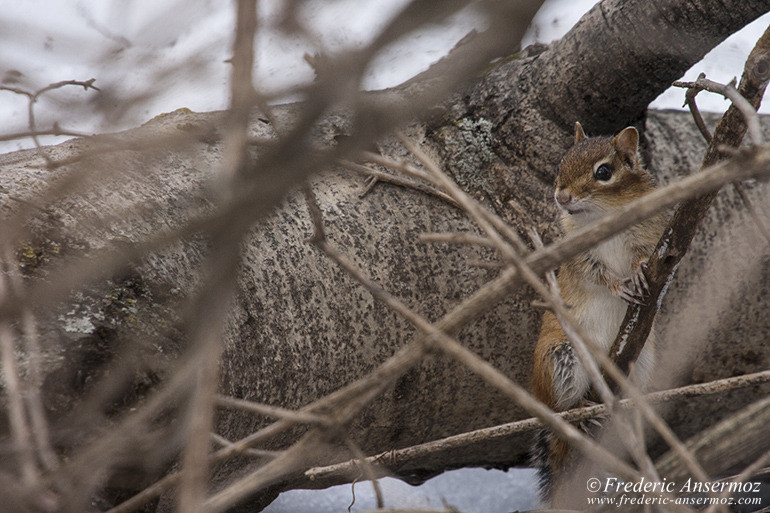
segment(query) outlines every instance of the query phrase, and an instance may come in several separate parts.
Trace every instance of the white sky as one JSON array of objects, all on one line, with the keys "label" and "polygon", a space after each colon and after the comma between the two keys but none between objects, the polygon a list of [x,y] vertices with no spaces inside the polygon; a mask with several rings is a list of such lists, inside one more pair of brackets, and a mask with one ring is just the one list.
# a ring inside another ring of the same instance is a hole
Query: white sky
[{"label": "white sky", "polygon": [[[222,0],[18,0],[6,2],[0,15],[0,81],[12,70],[23,72],[21,85],[34,89],[59,80],[96,78],[96,85],[106,92],[104,109],[92,103],[94,94],[72,86],[44,96],[35,107],[39,128],[50,127],[55,120],[68,129],[97,133],[134,127],[161,113],[184,107],[199,112],[226,108],[229,65],[224,62],[229,56],[233,2]],[[282,12],[282,0],[261,0],[256,75],[259,89],[273,91],[312,80],[312,70],[303,58],[304,53],[333,52],[365,45],[385,22],[407,4],[409,0],[309,0],[300,12],[308,37],[290,37],[275,28]],[[483,28],[484,20],[467,9],[441,26],[414,34],[381,53],[365,77],[364,86],[372,90],[395,85],[426,69],[474,27]],[[727,81],[740,74],[745,57],[770,20],[767,15],[723,43],[684,76],[693,80],[701,70],[716,81]],[[563,35],[595,1],[591,0],[547,0],[526,40],[548,42]],[[0,129],[0,135],[27,129],[26,99],[0,90],[0,119],[7,120]],[[682,108],[683,90],[668,90],[651,105],[655,108]],[[699,100],[702,110],[723,111],[728,102],[714,95],[701,94]],[[29,140],[0,144],[0,152],[31,146]],[[136,100],[129,109],[123,108],[131,98]],[[45,138],[46,143],[57,142],[52,138]]]}]

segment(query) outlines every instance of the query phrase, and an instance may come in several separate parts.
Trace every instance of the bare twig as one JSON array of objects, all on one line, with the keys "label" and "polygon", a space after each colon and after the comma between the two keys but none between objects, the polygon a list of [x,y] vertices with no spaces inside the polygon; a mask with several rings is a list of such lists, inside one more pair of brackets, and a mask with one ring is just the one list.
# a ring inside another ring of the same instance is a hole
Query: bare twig
[{"label": "bare twig", "polygon": [[443,243],[448,243],[472,245],[486,247],[496,247],[493,242],[487,238],[470,233],[460,232],[462,233],[424,233],[419,235],[418,239],[420,242]]},{"label": "bare twig", "polygon": [[[681,260],[688,248],[697,228],[704,217],[717,193],[717,189],[683,203],[676,210],[648,262],[647,280],[650,287],[649,299],[646,306],[633,305],[629,307],[611,351],[612,357],[623,370],[627,370],[629,363],[637,358],[651,330],[653,321]],[[770,28],[758,41],[747,60],[737,94],[742,100],[735,99],[718,124],[702,164],[704,170],[722,159],[721,148],[725,146],[738,147],[747,129],[747,123],[754,119],[770,77],[767,61],[770,56]],[[701,81],[699,86],[691,83],[686,86],[711,87],[711,83]],[[759,134],[752,134],[754,144],[761,140]],[[703,176],[703,171],[693,176]],[[738,177],[734,182],[742,180]]]},{"label": "bare twig", "polygon": [[[501,235],[521,253],[525,253],[527,249],[521,241],[519,236],[504,222],[499,217],[488,212],[482,205],[478,204],[475,208],[478,215],[482,217],[494,227],[495,231]],[[436,183],[440,186],[431,175],[420,169],[406,162],[399,162],[380,155],[364,152],[366,158],[386,167],[404,172],[432,183]],[[467,207],[454,198],[455,203],[459,203],[462,208]]]},{"label": "bare twig", "polygon": [[218,395],[215,400],[218,405],[226,407],[239,409],[256,413],[267,416],[298,423],[326,425],[330,424],[329,420],[322,416],[306,412],[296,411],[274,406],[267,405],[246,400]]},{"label": "bare twig", "polygon": [[[39,153],[49,166],[53,162],[48,155],[44,152],[38,138],[38,135],[46,135],[39,132],[36,128],[34,106],[38,99],[44,94],[50,91],[71,85],[84,87],[84,90],[92,89],[98,91],[100,89],[94,86],[95,79],[93,78],[86,81],[69,80],[52,83],[36,91],[32,92],[19,88],[2,85],[0,85],[0,90],[4,90],[27,97],[28,101],[28,120],[29,132],[26,134],[32,138]],[[56,125],[53,130],[59,130]],[[52,134],[56,136],[62,134]]]},{"label": "bare twig", "polygon": [[380,509],[384,507],[384,501],[381,489],[372,464],[358,446],[349,436],[345,436],[345,442],[348,448],[356,459],[355,459],[361,467],[363,474],[372,484],[375,493],[377,508]]},{"label": "bare twig", "polygon": [[534,308],[553,311],[551,306],[548,302],[542,300],[534,300],[529,304]]},{"label": "bare twig", "polygon": [[735,88],[735,79],[731,82],[727,84],[721,84],[705,78],[705,74],[701,74],[695,82],[683,82],[675,81],[672,85],[676,87],[705,90],[720,94],[731,101],[734,106],[742,113],[748,126],[748,131],[753,145],[758,146],[763,144],[763,139],[759,122],[759,118],[755,107]]},{"label": "bare twig", "polygon": [[[690,111],[695,123],[708,145],[712,139],[712,135],[705,123],[701,114],[697,106],[696,97],[697,95],[702,89],[695,87],[688,87],[685,96],[685,105],[689,107]],[[701,73],[698,78],[705,78],[705,74]]]},{"label": "bare twig", "polygon": [[4,322],[0,327],[0,352],[2,356],[2,368],[9,404],[9,417],[12,439],[18,453],[22,479],[27,486],[33,485],[37,480],[37,471],[35,467],[34,458],[30,437],[30,432],[25,412],[19,380],[14,344],[14,337],[11,327]]},{"label": "bare twig", "polygon": [[344,160],[339,162],[344,168],[352,170],[370,177],[372,181],[361,194],[361,196],[369,192],[372,186],[378,182],[384,182],[416,190],[423,193],[439,198],[454,206],[458,206],[454,200],[449,196],[433,187],[416,181],[403,178],[379,171],[360,164]]},{"label": "bare twig", "polygon": [[[500,439],[505,439],[517,434],[532,431],[543,427],[543,423],[535,417],[518,421],[472,431],[401,449],[381,453],[367,458],[370,462],[387,467],[376,474],[381,477],[395,473],[401,468],[421,459],[447,451]],[[644,399],[651,405],[703,396],[770,382],[770,370],[757,373],[712,381],[707,383],[691,385],[673,389],[646,394]],[[309,469],[304,475],[311,481],[321,481],[330,485],[347,481],[356,469],[355,459],[337,464]],[[555,413],[568,422],[578,422],[587,419],[601,417],[609,413],[605,405],[593,405]],[[637,408],[633,399],[623,399],[617,402],[617,408],[624,410]]]},{"label": "bare twig", "polygon": [[[246,449],[241,451],[241,454],[257,458],[274,458],[281,454],[279,451],[275,451],[259,449]],[[233,442],[215,433],[211,433],[212,441],[220,447],[233,447]]]},{"label": "bare twig", "polygon": [[[39,477],[35,462],[26,412],[24,406],[23,393],[19,377],[14,330],[8,320],[2,319],[0,323],[0,359],[2,363],[2,371],[9,408],[8,414],[12,441],[17,452],[22,482],[29,487],[35,485]],[[0,276],[0,296],[7,301],[11,293],[9,280],[8,276]],[[0,265],[5,266],[5,262],[0,260]]]},{"label": "bare twig", "polygon": [[[707,144],[711,144],[712,136],[706,125],[697,106],[696,97],[700,89],[696,88],[688,88],[685,95],[685,105],[689,106],[690,111],[697,126],[704,138]],[[755,207],[746,194],[741,184],[736,182],[732,185],[750,214],[756,226],[764,238],[770,243],[770,232],[762,219],[759,215]],[[705,74],[701,73],[698,78],[705,78]]]},{"label": "bare twig", "polygon": [[55,124],[53,128],[46,130],[42,130],[22,132],[0,135],[0,141],[8,141],[30,137],[49,136],[60,136],[83,137],[88,137],[90,134],[62,128]]},{"label": "bare twig", "polygon": [[[194,323],[195,342],[201,345],[201,373],[196,384],[191,410],[190,433],[183,457],[183,472],[179,489],[178,512],[205,512],[204,501],[207,494],[209,435],[213,427],[213,410],[218,383],[219,358],[222,348],[222,333],[229,303],[234,290],[241,240],[247,226],[237,222],[229,231],[216,236],[214,240],[215,254],[212,259],[211,266],[213,273],[210,288],[200,304],[201,323]],[[235,36],[233,47],[233,68],[231,80],[231,101],[225,138],[225,153],[223,165],[227,198],[231,195],[229,188],[234,187],[244,178],[250,159],[248,153],[248,136],[249,114],[253,93],[252,74],[254,63],[254,40],[257,22],[257,0],[238,0]]]},{"label": "bare twig", "polygon": [[[27,308],[22,313],[22,332],[24,344],[27,353],[28,369],[27,388],[26,393],[32,434],[40,461],[46,470],[54,470],[58,465],[58,461],[50,442],[50,434],[45,410],[41,396],[41,390],[43,377],[41,373],[41,353],[36,323],[31,309]],[[11,268],[8,272],[8,283],[10,290],[17,297],[23,296],[24,292],[19,269],[13,258],[9,255],[4,259]]]}]

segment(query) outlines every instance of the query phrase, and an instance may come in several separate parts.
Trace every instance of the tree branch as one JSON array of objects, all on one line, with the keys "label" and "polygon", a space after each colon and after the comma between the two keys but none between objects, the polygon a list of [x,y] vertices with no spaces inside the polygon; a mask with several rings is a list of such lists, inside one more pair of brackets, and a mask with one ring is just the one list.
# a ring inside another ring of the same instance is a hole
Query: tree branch
[{"label": "tree branch", "polygon": [[[670,283],[700,224],[719,190],[715,190],[685,202],[677,208],[648,262],[648,281],[650,293],[647,305],[633,305],[629,307],[617,337],[612,346],[610,354],[624,372],[628,372],[629,364],[637,358],[651,330],[654,318]],[[770,77],[770,28],[759,40],[747,60],[738,91],[754,109],[758,108]],[[735,106],[731,106],[719,122],[702,164],[701,170],[711,166],[722,159],[719,148],[726,145],[736,147],[740,144],[747,126],[740,110]]]},{"label": "tree branch", "polygon": [[[377,476],[383,477],[397,473],[405,467],[419,468],[419,461],[424,458],[455,449],[496,440],[503,440],[516,434],[533,431],[543,427],[542,423],[535,417],[518,421],[472,431],[401,449],[383,452],[367,458],[378,469]],[[752,386],[770,381],[770,370],[757,373],[716,380],[707,383],[691,385],[647,394],[643,397],[649,404],[656,404],[719,393],[735,389]],[[305,476],[314,486],[327,486],[348,482],[356,470],[357,460],[351,460],[328,466],[312,468],[305,472]],[[570,409],[556,414],[565,420],[574,423],[584,420],[601,417],[609,413],[605,404]],[[620,409],[636,409],[636,402],[630,399],[621,399],[617,404]]]}]

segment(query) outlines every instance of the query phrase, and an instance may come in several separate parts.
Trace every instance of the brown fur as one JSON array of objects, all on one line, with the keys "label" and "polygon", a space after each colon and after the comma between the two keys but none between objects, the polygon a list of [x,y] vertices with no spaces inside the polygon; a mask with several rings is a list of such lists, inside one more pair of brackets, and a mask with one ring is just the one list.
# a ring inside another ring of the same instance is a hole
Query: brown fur
[{"label": "brown fur", "polygon": [[[565,190],[578,199],[590,196],[597,206],[608,208],[621,206],[654,189],[654,180],[641,166],[635,151],[630,156],[623,148],[619,148],[616,140],[608,137],[583,139],[573,146],[563,158],[556,181],[556,190]],[[612,166],[617,177],[612,184],[605,186],[598,185],[593,175],[594,164],[605,159]]]}]

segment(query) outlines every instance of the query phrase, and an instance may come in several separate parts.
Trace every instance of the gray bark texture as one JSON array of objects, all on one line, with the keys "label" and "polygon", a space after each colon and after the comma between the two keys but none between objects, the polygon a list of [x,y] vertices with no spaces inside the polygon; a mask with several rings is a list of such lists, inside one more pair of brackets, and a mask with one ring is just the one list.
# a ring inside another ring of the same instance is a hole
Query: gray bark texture
[{"label": "gray bark texture", "polygon": [[[155,234],[177,228],[215,211],[217,175],[225,148],[216,134],[224,114],[178,110],[115,137],[124,143],[181,136],[195,141],[185,146],[94,153],[61,169],[49,170],[35,149],[0,156],[3,216],[24,216],[25,230],[14,246],[38,318],[45,376],[43,394],[55,439],[62,448],[83,445],[95,414],[105,424],[126,407],[137,405],[169,375],[187,348],[185,299],[199,292],[210,247],[208,238],[193,232],[146,255],[135,249]],[[633,123],[642,130],[643,159],[661,184],[696,171],[706,146],[687,112],[645,111],[650,101],[721,40],[767,10],[766,1],[698,2],[601,2],[563,40],[504,58],[423,120],[401,127],[460,184],[521,232],[533,225],[548,243],[559,237],[551,188],[559,160],[571,142],[572,124],[579,119],[590,135],[608,134]],[[266,212],[243,241],[241,268],[222,343],[220,393],[295,410],[369,373],[409,341],[416,329],[380,303],[306,240],[313,230],[301,191],[294,188],[276,205],[256,197],[254,208]],[[770,253],[736,194],[729,187],[719,195],[669,289],[657,322],[662,347],[656,385],[663,388],[767,369],[770,362]],[[423,232],[478,231],[461,210],[443,200],[414,190],[380,182],[363,197],[364,177],[330,165],[309,180],[322,210],[329,240],[379,284],[429,320],[438,319],[499,273],[471,265],[471,260],[494,258],[489,249],[419,242]],[[399,379],[352,421],[348,432],[366,454],[375,454],[530,416],[457,362],[434,354]],[[536,295],[523,286],[458,333],[460,342],[518,383],[528,385],[541,313],[530,305]],[[473,465],[503,468],[527,464],[530,432],[442,452],[391,470],[400,477],[416,482],[449,468]],[[181,440],[143,446],[141,433],[134,433],[114,449],[112,486],[139,490],[179,452]],[[670,404],[665,414],[684,440],[770,391],[766,385]],[[344,110],[328,115],[314,128],[313,145],[321,148],[342,147],[360,121]],[[254,413],[219,408],[216,432],[232,441],[244,437],[270,422]],[[72,274],[69,286],[45,288],[74,259],[101,258],[106,250],[125,262],[87,275]],[[272,122],[256,115],[250,135],[267,140],[302,117],[303,104],[275,107]],[[44,149],[52,160],[71,158],[97,146],[97,141],[75,140]],[[414,80],[394,90],[370,94],[374,103],[402,102],[422,86]],[[378,137],[376,150],[393,159],[414,160],[395,138]],[[90,174],[88,189],[67,190],[66,175],[79,169]],[[280,449],[297,440],[299,427],[270,440],[259,448]],[[755,203],[768,208],[767,187],[750,182],[745,188]],[[274,488],[329,486],[297,475]],[[220,467],[218,481],[249,466],[240,461]],[[323,464],[350,459],[349,452],[331,447]],[[52,187],[59,187],[60,199],[40,205],[36,200]],[[266,190],[283,190],[282,178],[266,178]],[[762,118],[765,135],[770,137],[770,119]]]}]

